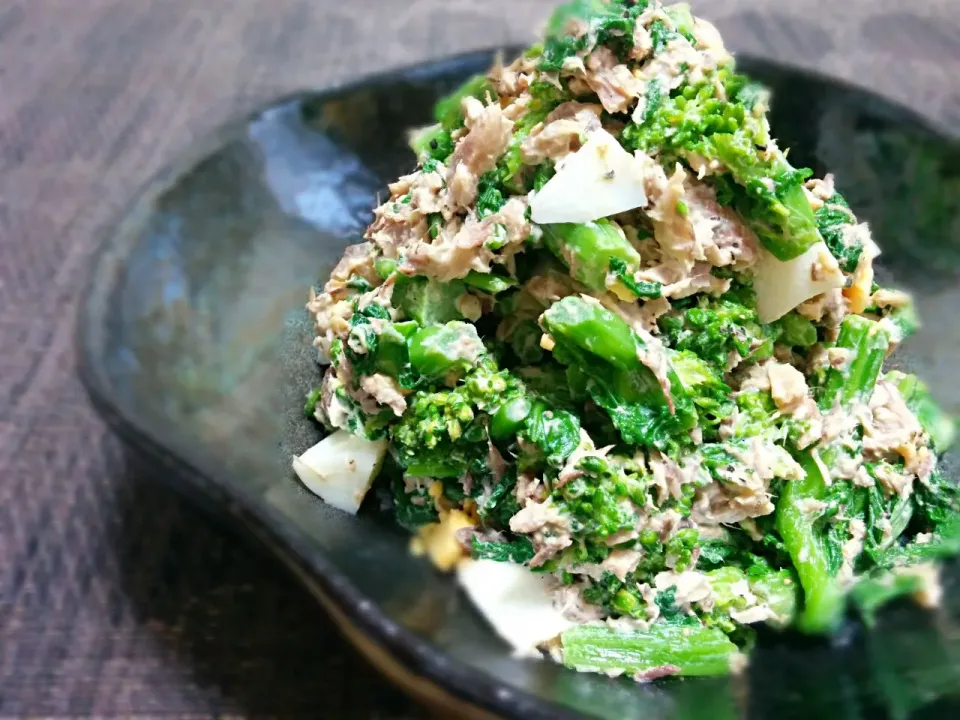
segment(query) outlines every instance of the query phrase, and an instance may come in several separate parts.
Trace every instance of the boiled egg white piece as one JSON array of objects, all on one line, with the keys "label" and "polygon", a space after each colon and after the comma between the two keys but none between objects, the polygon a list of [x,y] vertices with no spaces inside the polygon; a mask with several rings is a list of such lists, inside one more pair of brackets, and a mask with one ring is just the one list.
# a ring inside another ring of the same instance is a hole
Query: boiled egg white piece
[{"label": "boiled egg white piece", "polygon": [[338,430],[325,438],[298,457],[292,459],[293,468],[299,478],[308,489],[329,504],[351,514],[356,514],[365,495],[380,469],[387,447],[387,439],[371,441],[342,430]]},{"label": "boiled egg white piece", "polygon": [[753,282],[759,319],[763,323],[773,322],[813,297],[845,285],[845,278],[838,264],[825,243],[819,241],[801,255],[786,262],[780,260],[766,250],[761,249]]},{"label": "boiled egg white piece", "polygon": [[585,223],[647,205],[648,201],[645,189],[644,172],[645,162],[625,150],[614,137],[604,130],[598,129],[591,133],[578,151],[566,157],[558,167],[556,174],[538,192],[532,193],[530,203],[532,220],[539,224],[570,223]]},{"label": "boiled egg white piece", "polygon": [[553,597],[548,578],[534,573],[527,567],[513,563],[482,559],[462,561],[457,567],[458,580],[470,599],[499,636],[510,645],[518,656],[536,656],[538,646],[551,640],[573,625],[554,606]]}]

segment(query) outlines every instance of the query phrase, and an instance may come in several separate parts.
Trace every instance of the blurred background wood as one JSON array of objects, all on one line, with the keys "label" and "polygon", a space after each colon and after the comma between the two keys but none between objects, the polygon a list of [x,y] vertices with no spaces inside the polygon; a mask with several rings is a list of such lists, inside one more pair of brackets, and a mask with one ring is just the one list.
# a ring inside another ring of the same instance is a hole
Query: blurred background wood
[{"label": "blurred background wood", "polygon": [[[469,49],[527,40],[550,11],[552,0],[129,0],[6,0],[0,4],[0,715],[207,715],[224,712],[254,715],[397,718],[422,716],[421,711],[370,673],[301,589],[269,558],[261,557],[146,477],[145,469],[126,461],[90,410],[72,373],[73,307],[97,236],[141,184],[184,146],[232,114],[293,89],[339,83],[361,74]],[[939,122],[960,131],[960,17],[956,0],[793,0],[701,0],[691,3],[718,24],[731,47],[829,71],[913,105]]]}]

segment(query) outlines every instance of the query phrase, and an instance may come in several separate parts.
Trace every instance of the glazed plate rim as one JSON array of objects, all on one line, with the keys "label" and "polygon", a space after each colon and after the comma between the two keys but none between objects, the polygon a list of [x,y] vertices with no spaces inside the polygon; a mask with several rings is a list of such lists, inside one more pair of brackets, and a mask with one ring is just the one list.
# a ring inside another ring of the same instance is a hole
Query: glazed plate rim
[{"label": "glazed plate rim", "polygon": [[[485,68],[497,53],[519,53],[524,46],[510,45],[469,51],[365,75],[350,81],[283,93],[236,112],[202,137],[179,148],[170,162],[138,188],[102,232],[88,267],[86,285],[79,299],[76,338],[78,376],[94,408],[115,434],[131,447],[145,452],[168,470],[166,482],[190,499],[253,535],[294,572],[295,577],[326,604],[334,606],[349,624],[393,660],[405,667],[417,682],[425,680],[457,700],[498,715],[528,718],[579,718],[584,716],[522,690],[514,689],[454,658],[389,618],[299,532],[257,494],[200,470],[203,452],[179,453],[163,427],[146,421],[115,392],[102,365],[106,302],[126,259],[134,252],[141,220],[149,216],[153,201],[237,134],[239,130],[268,109],[304,98],[315,100],[338,98],[359,90],[412,80],[462,76],[464,68]],[[767,68],[826,84],[860,99],[880,103],[910,125],[950,143],[955,137],[952,130],[898,101],[843,79],[792,63],[740,52],[736,57],[751,66]],[[348,640],[356,646],[358,641],[347,633]]]}]

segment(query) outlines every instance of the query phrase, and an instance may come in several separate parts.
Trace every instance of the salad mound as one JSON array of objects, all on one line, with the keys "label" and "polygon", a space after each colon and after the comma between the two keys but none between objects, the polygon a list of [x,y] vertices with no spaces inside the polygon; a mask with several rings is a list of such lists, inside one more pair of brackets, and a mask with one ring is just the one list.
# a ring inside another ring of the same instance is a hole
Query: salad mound
[{"label": "salad mound", "polygon": [[851,600],[867,617],[891,598],[909,594],[927,606],[938,602],[937,561],[960,550],[958,489],[940,474],[937,458],[953,440],[953,426],[918,377],[882,367],[885,360],[919,325],[908,294],[875,284],[873,263],[880,251],[833,184],[793,165],[769,132],[767,91],[738,73],[716,29],[682,5],[643,0],[577,0],[556,10],[541,44],[471,80],[435,107],[435,124],[410,133],[417,169],[393,183],[362,243],[348,247],[325,287],[309,299],[324,379],[307,397],[306,412],[333,433],[293,462],[305,485],[339,508],[355,513],[373,483],[389,496],[398,523],[414,533],[413,546],[444,570],[456,570],[465,590],[497,632],[519,652],[542,652],[573,668],[637,678],[724,673],[741,668],[757,623],[821,634],[837,629]]}]

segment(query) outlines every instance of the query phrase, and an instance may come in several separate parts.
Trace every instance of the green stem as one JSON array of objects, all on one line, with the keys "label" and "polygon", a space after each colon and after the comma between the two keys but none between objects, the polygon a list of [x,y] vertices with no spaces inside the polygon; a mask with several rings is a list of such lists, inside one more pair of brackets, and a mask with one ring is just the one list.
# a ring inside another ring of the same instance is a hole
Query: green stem
[{"label": "green stem", "polygon": [[815,515],[808,512],[801,501],[809,499],[819,499],[826,487],[822,473],[809,453],[800,461],[806,473],[803,478],[785,483],[776,511],[776,526],[795,565],[804,593],[804,607],[796,625],[805,632],[818,633],[835,629],[841,620],[845,604],[844,594],[831,571],[829,559],[821,536],[814,527]]},{"label": "green stem", "polygon": [[555,224],[542,226],[546,247],[566,265],[575,279],[593,291],[607,291],[607,279],[612,259],[622,262],[630,273],[641,267],[642,258],[623,234],[619,226],[607,219],[585,224]]},{"label": "green stem", "polygon": [[625,321],[596,302],[576,296],[569,296],[551,305],[541,317],[546,330],[557,341],[571,344],[582,350],[605,360],[620,369],[631,370],[640,365],[637,353],[643,346],[643,341],[636,335]]},{"label": "green stem", "polygon": [[890,343],[890,336],[886,329],[878,323],[858,315],[848,315],[842,323],[836,346],[852,353],[850,360],[841,368],[831,368],[828,372],[820,398],[819,403],[824,410],[829,410],[836,404],[846,407],[854,403],[867,400],[873,391]]},{"label": "green stem", "polygon": [[465,282],[458,280],[444,283],[434,279],[420,276],[409,277],[398,273],[393,296],[393,305],[401,310],[405,316],[423,325],[439,324],[463,318],[457,306],[457,302],[466,290]]},{"label": "green stem", "polygon": [[475,366],[480,356],[484,354],[484,348],[475,328],[472,324],[456,321],[441,325],[436,325],[421,329],[409,341],[409,360],[414,369],[424,376],[434,378],[441,377],[451,372],[463,372]]},{"label": "green stem", "polygon": [[[776,526],[796,568],[804,593],[804,608],[798,620],[798,627],[805,632],[818,633],[833,631],[841,621],[845,606],[846,589],[839,584],[830,564],[823,535],[815,527],[816,515],[805,507],[808,500],[820,500],[824,497],[828,479],[823,476],[820,466],[831,468],[839,457],[836,445],[820,450],[821,465],[814,460],[813,451],[806,452],[799,460],[806,474],[802,479],[786,482],[776,507]],[[851,314],[844,319],[836,346],[849,351],[853,355],[842,368],[832,368],[828,371],[820,399],[821,408],[830,409],[838,404],[844,408],[869,398],[877,381],[889,344],[889,335],[878,323]]]},{"label": "green stem", "polygon": [[654,623],[648,630],[622,631],[605,626],[577,626],[566,631],[561,635],[564,665],[580,671],[622,670],[628,673],[634,673],[672,666],[676,668],[673,674],[692,676],[725,675],[731,671],[731,664],[739,654],[738,648],[721,630],[697,625]]},{"label": "green stem", "polygon": [[476,271],[471,271],[462,279],[465,284],[487,293],[496,295],[518,285],[515,279],[489,273],[480,273]]}]

